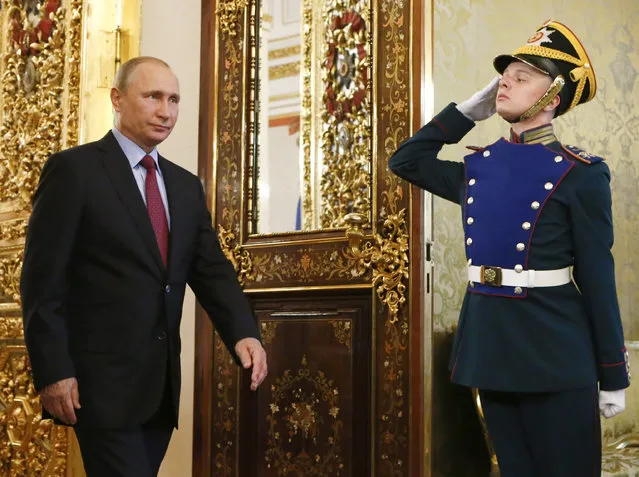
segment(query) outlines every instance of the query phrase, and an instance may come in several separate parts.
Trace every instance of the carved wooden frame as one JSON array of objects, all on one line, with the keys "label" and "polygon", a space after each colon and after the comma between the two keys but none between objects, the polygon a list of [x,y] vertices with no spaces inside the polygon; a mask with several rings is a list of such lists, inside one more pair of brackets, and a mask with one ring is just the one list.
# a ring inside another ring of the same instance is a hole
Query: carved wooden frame
[{"label": "carved wooden frame", "polygon": [[[372,121],[373,195],[372,225],[353,223],[348,230],[304,232],[249,237],[247,224],[250,209],[253,144],[248,140],[255,134],[250,93],[253,89],[255,62],[256,0],[203,0],[201,67],[201,117],[199,174],[203,179],[223,249],[235,267],[247,293],[292,290],[370,288],[374,303],[374,330],[372,376],[374,403],[372,421],[373,437],[372,474],[378,476],[421,476],[428,465],[424,445],[431,440],[426,418],[430,399],[425,396],[424,353],[430,354],[429,330],[423,327],[421,289],[421,195],[388,171],[388,158],[419,123],[419,70],[420,41],[413,41],[414,32],[421,32],[421,1],[371,0],[374,62],[372,75],[374,112]],[[194,428],[194,476],[236,475],[238,451],[239,372],[201,309],[196,318],[195,423]]]}]

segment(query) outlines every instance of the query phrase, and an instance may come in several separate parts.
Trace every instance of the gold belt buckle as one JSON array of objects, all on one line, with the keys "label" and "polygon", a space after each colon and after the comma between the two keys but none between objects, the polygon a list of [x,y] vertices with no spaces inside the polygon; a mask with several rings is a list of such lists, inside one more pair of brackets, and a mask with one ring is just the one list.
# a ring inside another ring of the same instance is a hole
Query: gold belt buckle
[{"label": "gold belt buckle", "polygon": [[501,267],[485,266],[481,266],[481,279],[480,283],[490,286],[497,287],[501,287],[502,279],[502,271]]}]

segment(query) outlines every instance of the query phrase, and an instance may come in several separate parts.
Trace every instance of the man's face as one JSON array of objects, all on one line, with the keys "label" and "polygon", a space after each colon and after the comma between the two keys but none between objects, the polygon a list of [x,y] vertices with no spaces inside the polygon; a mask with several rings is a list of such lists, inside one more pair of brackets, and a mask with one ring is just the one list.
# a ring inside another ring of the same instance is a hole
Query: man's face
[{"label": "man's face", "polygon": [[499,84],[499,88],[496,100],[496,110],[499,115],[508,121],[514,121],[518,118],[542,97],[552,83],[551,77],[543,73],[527,64],[518,61],[514,61],[505,69]]},{"label": "man's face", "polygon": [[111,95],[113,106],[117,114],[116,119],[116,127],[126,136],[147,152],[149,152],[169,136],[177,120],[179,99],[179,87],[177,79],[170,69],[160,63],[146,62],[138,65],[131,74],[125,92],[114,88]]}]

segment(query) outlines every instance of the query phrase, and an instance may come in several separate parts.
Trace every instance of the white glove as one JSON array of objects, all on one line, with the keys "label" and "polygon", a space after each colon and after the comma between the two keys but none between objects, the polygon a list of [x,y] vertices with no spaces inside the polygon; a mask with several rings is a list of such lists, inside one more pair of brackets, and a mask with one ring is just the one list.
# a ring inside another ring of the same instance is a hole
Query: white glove
[{"label": "white glove", "polygon": [[605,391],[601,390],[599,393],[599,406],[601,414],[608,419],[622,412],[625,408],[625,388],[620,390],[612,391]]},{"label": "white glove", "polygon": [[496,111],[496,98],[499,87],[500,76],[496,76],[484,89],[475,93],[467,100],[457,105],[457,109],[465,116],[472,121],[479,121],[487,119],[493,115]]}]

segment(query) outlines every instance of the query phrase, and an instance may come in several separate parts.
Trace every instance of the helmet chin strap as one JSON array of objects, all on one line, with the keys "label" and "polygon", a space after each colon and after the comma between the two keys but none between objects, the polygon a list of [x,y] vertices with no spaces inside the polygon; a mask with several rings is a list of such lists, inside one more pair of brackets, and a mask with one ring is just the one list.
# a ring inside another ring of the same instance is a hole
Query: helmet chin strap
[{"label": "helmet chin strap", "polygon": [[542,110],[553,101],[554,98],[558,95],[565,84],[565,81],[562,75],[558,75],[553,81],[546,92],[540,97],[541,98],[519,117],[513,120],[507,120],[510,124],[521,122],[531,118]]}]

